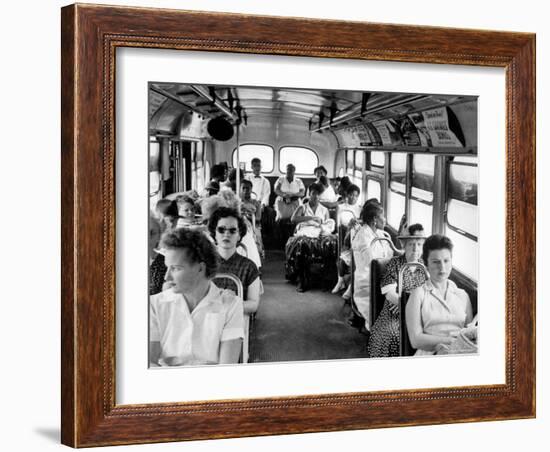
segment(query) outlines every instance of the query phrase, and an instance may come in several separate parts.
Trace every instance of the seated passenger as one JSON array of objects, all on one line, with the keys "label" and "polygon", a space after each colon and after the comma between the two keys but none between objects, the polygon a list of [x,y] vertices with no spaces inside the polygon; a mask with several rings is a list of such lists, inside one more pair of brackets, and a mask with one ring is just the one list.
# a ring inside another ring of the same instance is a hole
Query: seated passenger
[{"label": "seated passenger", "polygon": [[176,198],[176,202],[178,207],[179,217],[176,227],[188,227],[192,226],[196,224],[195,215],[195,201],[189,196],[185,195],[181,195]]},{"label": "seated passenger", "polygon": [[356,231],[351,231],[351,246],[355,263],[353,291],[353,299],[358,310],[361,316],[364,320],[364,326],[365,330],[370,331],[370,285],[371,287],[370,277],[371,263],[372,259],[385,258],[391,257],[393,253],[389,244],[385,241],[377,241],[373,243],[374,239],[381,238],[389,238],[383,230],[385,224],[384,209],[376,202],[370,202],[370,200],[365,203],[362,209],[361,214],[362,226]]},{"label": "seated passenger", "polygon": [[261,257],[264,258],[264,251],[262,237],[261,221],[262,205],[257,199],[252,199],[252,182],[245,178],[241,183],[240,195],[241,197],[241,210],[244,217],[249,221],[252,226],[253,230],[254,239]]},{"label": "seated passenger", "polygon": [[[232,168],[229,173],[228,179],[226,183],[221,186],[221,191],[228,190],[230,190],[236,193],[236,188],[237,170],[236,168]],[[244,173],[242,169],[239,169],[239,179],[240,181],[244,180]]]},{"label": "seated passenger", "polygon": [[422,256],[430,276],[429,280],[411,293],[405,309],[408,334],[412,347],[417,349],[416,355],[427,355],[434,354],[443,349],[448,349],[463,328],[472,321],[472,307],[467,293],[463,290],[458,288],[454,282],[449,279],[452,268],[452,256],[453,244],[448,237],[441,235],[432,235],[424,242]]},{"label": "seated passenger", "polygon": [[[218,208],[223,207],[229,207],[234,209],[240,213],[241,207],[241,202],[231,190],[225,190],[227,191],[222,191],[217,195],[203,199],[201,206],[203,223],[207,224],[209,219]],[[244,237],[241,238],[241,244],[244,246],[238,248],[238,252],[244,255],[253,261],[260,270],[262,263],[261,264],[260,252],[255,240],[252,226],[249,221],[245,221],[247,227],[247,231]],[[212,241],[213,239],[206,229],[205,232]]]},{"label": "seated passenger", "polygon": [[[349,225],[352,220],[356,220],[360,217],[361,208],[357,202],[360,192],[358,185],[352,184],[348,186],[346,193],[346,201],[338,206],[338,222],[340,226],[340,233],[345,237],[349,237],[347,234]],[[345,238],[344,243],[343,250],[340,254],[337,265],[338,269],[338,280],[335,286],[332,290],[332,293],[337,293],[347,288],[346,278],[350,274],[351,258],[351,251],[345,242],[349,242]]]},{"label": "seated passenger", "polygon": [[[244,314],[251,314],[256,312],[259,304],[261,287],[259,270],[253,261],[237,252],[237,246],[240,240],[247,232],[247,227],[243,219],[238,212],[234,209],[226,207],[219,207],[209,219],[208,227],[211,235],[214,239],[216,243],[218,253],[221,257],[219,269],[219,273],[229,273],[235,275],[243,283]],[[215,283],[218,287],[232,289],[237,294],[237,289],[232,281],[228,279],[221,279]]]},{"label": "seated passenger", "polygon": [[326,176],[322,175],[317,182],[322,185],[324,189],[319,198],[320,203],[324,206],[328,208],[333,208],[337,206],[338,197],[335,192],[333,188],[330,184]]},{"label": "seated passenger", "polygon": [[[177,205],[175,201],[167,199],[162,199],[157,202],[155,212],[157,216],[160,229],[160,234],[171,231],[176,227],[179,217]],[[149,295],[153,295],[162,291],[164,281],[164,277],[166,273],[166,268],[163,254],[156,253],[150,265]]]},{"label": "seated passenger", "polygon": [[[425,239],[423,226],[419,224],[413,224],[407,229],[407,234],[399,237],[405,250],[403,255],[392,258],[388,263],[380,284],[382,294],[384,294],[386,299],[378,317],[373,325],[368,347],[369,357],[394,357],[400,355],[400,332],[399,297],[397,291],[398,276],[400,271],[406,263],[421,262],[422,246]],[[427,278],[424,272],[417,267],[407,267],[403,274],[402,291],[409,292],[425,283]]]},{"label": "seated passenger", "polygon": [[150,297],[149,338],[149,361],[151,366],[171,366],[238,363],[244,331],[243,310],[242,300],[229,291],[220,289],[210,281],[218,270],[218,257],[215,247],[202,233],[184,228],[166,232],[161,241],[167,267],[166,280],[169,286],[167,290]]},{"label": "seated passenger", "polygon": [[290,238],[285,246],[287,273],[291,280],[294,275],[298,279],[297,291],[304,292],[309,285],[311,261],[314,257],[323,255],[328,261],[333,262],[335,258],[335,251],[337,243],[336,237],[330,235],[334,229],[334,220],[330,219],[328,209],[320,204],[319,197],[323,190],[322,185],[314,183],[309,187],[310,197],[308,201],[296,209],[291,218],[292,222],[297,225],[294,237]]}]

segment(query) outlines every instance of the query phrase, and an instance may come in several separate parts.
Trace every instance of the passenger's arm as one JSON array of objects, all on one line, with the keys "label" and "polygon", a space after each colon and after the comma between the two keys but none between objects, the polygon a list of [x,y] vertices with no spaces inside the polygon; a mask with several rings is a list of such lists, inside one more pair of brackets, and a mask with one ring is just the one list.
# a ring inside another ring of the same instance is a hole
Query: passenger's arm
[{"label": "passenger's arm", "polygon": [[220,349],[219,364],[233,364],[238,363],[242,345],[242,338],[238,338],[220,342]]},{"label": "passenger's arm", "polygon": [[466,300],[466,320],[465,325],[467,325],[471,323],[473,319],[473,311],[472,307],[471,302],[467,293],[467,292],[464,291],[464,295]]},{"label": "passenger's arm", "polygon": [[291,222],[295,224],[296,224],[307,221],[315,221],[320,224],[322,220],[317,217],[313,216],[309,216],[303,215],[304,211],[304,207],[303,206],[299,206],[294,212],[291,217]]},{"label": "passenger's arm", "polygon": [[285,199],[286,193],[281,190],[281,185],[282,183],[280,179],[278,179],[275,184],[274,187],[274,192],[279,196]]},{"label": "passenger's arm", "polygon": [[265,206],[268,206],[269,204],[269,200],[271,192],[271,187],[269,181],[265,180],[263,185],[266,187],[263,191],[264,191],[261,201],[260,199],[261,203]]},{"label": "passenger's arm", "polygon": [[151,367],[159,366],[159,360],[161,356],[162,350],[160,342],[161,335],[157,312],[157,304],[158,296],[153,296],[149,298],[149,311],[150,309],[149,318],[149,362]]},{"label": "passenger's arm", "polygon": [[413,348],[429,351],[435,351],[437,345],[442,344],[449,344],[455,339],[449,336],[437,336],[424,333],[421,315],[421,304],[423,295],[423,289],[419,288],[414,290],[411,294],[405,308],[406,320],[406,324],[410,341]]},{"label": "passenger's arm", "polygon": [[242,340],[244,337],[244,324],[243,303],[241,299],[235,296],[227,314],[227,317],[220,340],[219,364],[228,364],[237,363],[241,352]]},{"label": "passenger's arm", "polygon": [[247,287],[247,300],[244,300],[243,304],[244,306],[244,314],[252,314],[256,312],[259,306],[260,296],[260,278],[258,277]]}]

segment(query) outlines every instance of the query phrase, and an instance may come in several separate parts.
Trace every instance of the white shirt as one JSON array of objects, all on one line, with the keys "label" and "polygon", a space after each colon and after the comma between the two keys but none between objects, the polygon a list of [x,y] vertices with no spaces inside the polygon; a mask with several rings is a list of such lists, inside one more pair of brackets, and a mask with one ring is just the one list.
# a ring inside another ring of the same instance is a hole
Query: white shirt
[{"label": "white shirt", "polygon": [[294,177],[292,182],[289,182],[286,176],[282,176],[275,182],[275,187],[287,194],[298,194],[301,189],[305,191],[305,187],[301,179]]},{"label": "white shirt", "polygon": [[338,205],[338,216],[340,224],[347,227],[351,219],[359,219],[361,211],[361,206],[357,203],[353,205],[346,203]]},{"label": "white shirt", "polygon": [[319,196],[319,200],[323,202],[335,202],[339,199],[335,192],[332,186],[330,184],[327,188],[326,186],[324,190]]},{"label": "white shirt", "polygon": [[256,196],[256,198],[261,204],[265,206],[269,205],[269,199],[271,192],[271,187],[268,179],[262,175],[257,177],[253,174],[247,175],[247,179],[251,181],[253,186],[252,189]]},{"label": "white shirt", "polygon": [[150,297],[149,338],[150,342],[160,342],[161,350],[160,365],[186,365],[217,364],[219,359],[220,342],[244,337],[243,301],[230,291],[220,289],[210,282],[209,291],[191,313],[183,295],[175,293],[170,289]]}]

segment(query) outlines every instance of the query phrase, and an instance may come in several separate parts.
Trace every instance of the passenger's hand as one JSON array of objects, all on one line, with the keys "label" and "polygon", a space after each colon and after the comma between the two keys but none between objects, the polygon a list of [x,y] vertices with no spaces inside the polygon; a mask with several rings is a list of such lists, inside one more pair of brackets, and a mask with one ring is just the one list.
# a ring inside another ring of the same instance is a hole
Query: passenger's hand
[{"label": "passenger's hand", "polygon": [[357,219],[355,218],[353,218],[349,221],[348,226],[350,229],[354,228],[357,224]]}]

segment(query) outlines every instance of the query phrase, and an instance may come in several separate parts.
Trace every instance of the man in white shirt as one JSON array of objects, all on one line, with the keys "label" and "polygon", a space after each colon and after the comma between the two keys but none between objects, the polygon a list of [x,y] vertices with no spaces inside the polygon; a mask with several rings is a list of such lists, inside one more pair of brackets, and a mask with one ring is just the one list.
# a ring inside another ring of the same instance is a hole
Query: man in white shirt
[{"label": "man in white shirt", "polygon": [[218,255],[215,247],[202,232],[185,228],[180,228],[164,234],[161,244],[164,251],[167,270],[166,279],[169,289],[150,297],[149,336],[149,360],[151,366],[172,366],[238,363],[244,331],[243,302],[230,291],[220,289],[213,284],[211,280],[215,275],[218,267]]},{"label": "man in white shirt", "polygon": [[271,187],[268,179],[261,174],[262,165],[260,158],[253,158],[251,162],[252,169],[253,173],[247,177],[252,183],[252,192],[256,195],[256,199],[260,202],[262,207],[269,206],[269,199],[271,192]]}]

